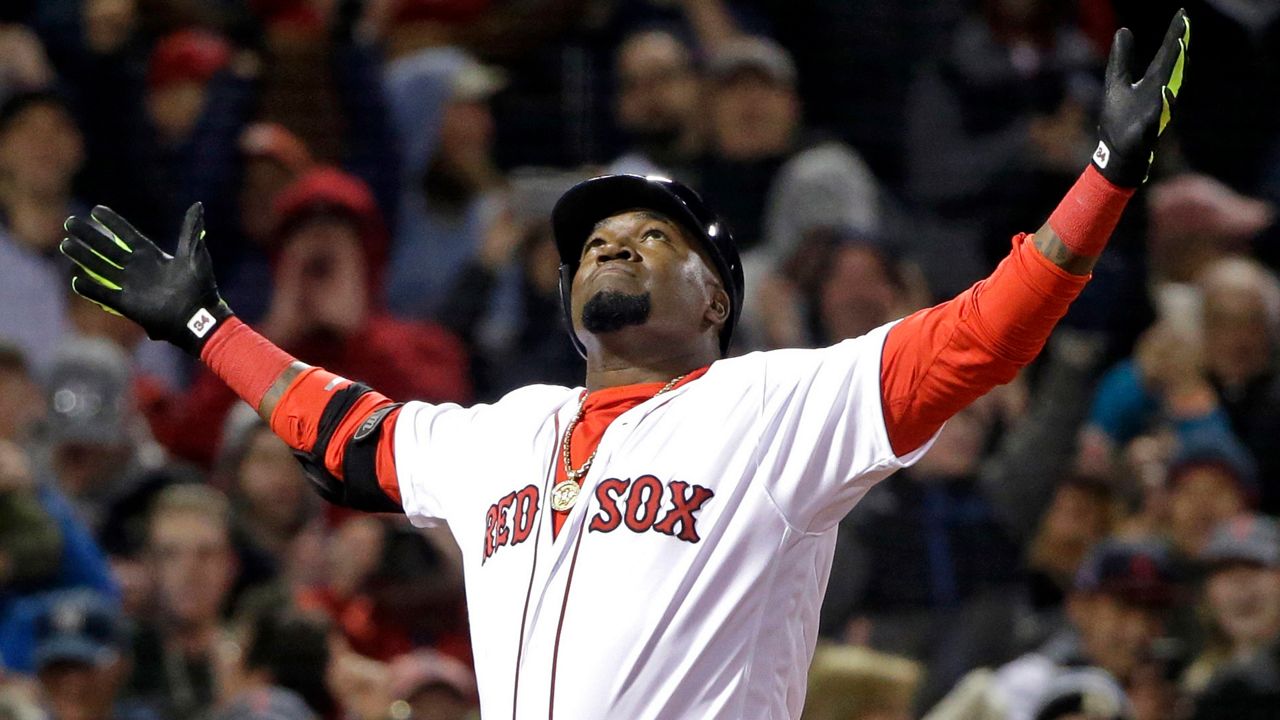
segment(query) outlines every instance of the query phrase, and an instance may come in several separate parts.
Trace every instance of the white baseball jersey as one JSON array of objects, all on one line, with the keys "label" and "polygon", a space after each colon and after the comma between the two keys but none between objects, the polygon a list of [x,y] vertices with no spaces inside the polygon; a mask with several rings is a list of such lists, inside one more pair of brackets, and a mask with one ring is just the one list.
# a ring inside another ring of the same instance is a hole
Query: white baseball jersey
[{"label": "white baseball jersey", "polygon": [[463,552],[470,625],[484,718],[591,720],[799,718],[817,634],[819,610],[830,572],[838,522],[875,483],[919,457],[927,447],[901,458],[891,451],[881,408],[880,371],[887,326],[826,349],[763,352],[715,362],[703,376],[642,403],[618,417],[605,431],[579,497],[558,536],[553,538],[549,500],[564,431],[577,410],[582,389],[535,385],[512,392],[494,404],[469,407],[408,403],[395,424],[394,449],[403,507],[415,525],[446,521]]}]

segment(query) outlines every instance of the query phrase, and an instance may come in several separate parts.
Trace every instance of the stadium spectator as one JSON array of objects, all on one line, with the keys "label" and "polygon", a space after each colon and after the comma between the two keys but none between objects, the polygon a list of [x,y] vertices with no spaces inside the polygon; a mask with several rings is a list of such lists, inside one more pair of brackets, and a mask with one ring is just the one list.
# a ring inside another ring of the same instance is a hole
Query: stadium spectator
[{"label": "stadium spectator", "polygon": [[1034,227],[1074,178],[1093,149],[1093,109],[1101,91],[1097,72],[1100,60],[1090,42],[1069,19],[1069,5],[1049,0],[983,0],[957,26],[943,55],[924,68],[910,88],[907,104],[907,139],[908,191],[911,198],[939,215],[949,226],[953,243],[976,243],[991,263],[1007,254],[1006,237],[1022,228]]},{"label": "stadium spectator", "polygon": [[259,583],[278,582],[288,585],[317,580],[323,531],[320,503],[314,492],[309,490],[301,468],[291,452],[247,406],[237,404],[229,415],[213,479],[226,488],[234,511],[242,569],[241,587],[246,588]]},{"label": "stadium spectator", "polygon": [[225,637],[223,613],[236,577],[237,565],[231,538],[231,508],[224,495],[205,485],[180,485],[163,490],[155,499],[151,512],[147,554],[155,584],[152,613],[141,624],[134,642],[135,665],[129,692],[155,707],[164,718],[191,719],[210,708],[215,698],[215,662],[219,644]]},{"label": "stadium spectator", "polygon": [[1183,686],[1193,695],[1202,692],[1218,671],[1252,661],[1280,638],[1280,529],[1274,519],[1258,515],[1240,515],[1217,526],[1202,556],[1207,569],[1204,587],[1208,631],[1204,649],[1183,675]]},{"label": "stadium spectator", "polygon": [[0,106],[0,208],[4,213],[0,225],[0,303],[7,309],[0,317],[0,337],[19,346],[37,373],[47,372],[58,346],[68,332],[65,294],[65,266],[54,250],[63,235],[62,223],[66,213],[80,207],[72,196],[72,181],[84,160],[84,140],[62,97],[46,91],[28,91],[8,97]]},{"label": "stadium spectator", "polygon": [[122,696],[131,665],[129,646],[130,632],[126,621],[108,599],[88,591],[70,592],[53,603],[36,620],[35,664],[42,698],[50,720],[159,720],[162,716],[136,700]]},{"label": "stadium spectator", "polygon": [[37,423],[44,415],[40,387],[32,375],[31,368],[24,354],[16,345],[0,340],[0,439],[24,445],[31,440]]},{"label": "stadium spectator", "polygon": [[796,90],[796,69],[787,51],[763,37],[745,37],[726,42],[708,61],[707,76],[708,151],[697,172],[706,198],[722,215],[745,254],[758,249],[776,260],[795,248],[806,231],[815,226],[842,227],[866,233],[879,230],[879,185],[861,159],[848,146],[804,133],[801,102]]},{"label": "stadium spectator", "polygon": [[974,704],[992,716],[1009,720],[1032,720],[1038,702],[1064,674],[1073,669],[1094,667],[1117,679],[1131,696],[1136,685],[1147,681],[1150,669],[1164,661],[1155,644],[1164,637],[1171,608],[1178,602],[1179,586],[1165,548],[1151,541],[1124,541],[1112,539],[1098,545],[1083,565],[1067,604],[1072,626],[1033,651],[995,670],[994,675],[978,672],[952,692],[977,694]]},{"label": "stadium spectator", "polygon": [[768,299],[761,303],[757,342],[767,348],[792,347],[819,347],[862,335],[869,330],[927,305],[928,293],[917,267],[902,258],[880,237],[840,228],[817,228],[807,234],[795,251],[764,278],[757,295]]},{"label": "stadium spectator", "polygon": [[[579,381],[584,362],[561,331],[558,260],[549,223],[542,220],[523,225],[508,217],[497,222],[487,234],[474,261],[463,270],[442,314],[445,324],[469,345],[472,361],[472,373],[479,397],[495,399],[511,390],[533,382],[549,382],[570,385]],[[512,284],[518,293],[517,316],[502,318],[501,334],[488,332],[493,315],[502,312]]]},{"label": "stadium spectator", "polygon": [[1227,256],[1206,266],[1197,278],[1202,299],[1200,314],[1188,323],[1175,318],[1152,327],[1139,342],[1133,358],[1114,366],[1100,382],[1081,449],[1087,454],[1110,454],[1141,432],[1169,425],[1181,434],[1207,428],[1224,435],[1234,434],[1257,462],[1261,510],[1274,513],[1280,503],[1280,486],[1274,480],[1280,470],[1280,451],[1271,440],[1280,429],[1276,351],[1280,344],[1280,279],[1254,260]]},{"label": "stadium spectator", "polygon": [[126,497],[142,482],[145,472],[160,467],[164,459],[146,432],[145,423],[136,410],[131,389],[131,371],[128,359],[114,344],[101,340],[77,340],[63,346],[50,369],[46,387],[50,466],[58,486],[75,504],[88,526],[97,532],[115,503]]},{"label": "stadium spectator", "polygon": [[627,143],[626,152],[609,164],[608,172],[645,175],[656,174],[694,183],[694,164],[704,147],[705,127],[700,108],[701,78],[689,48],[671,32],[660,30],[645,30],[627,37],[618,48],[615,57],[615,80],[617,87],[615,102],[615,120]]},{"label": "stadium spectator", "polygon": [[[245,709],[265,706],[279,706],[281,714],[295,717],[307,716],[323,718],[334,717],[339,706],[326,681],[330,663],[328,628],[317,621],[300,615],[287,606],[272,608],[238,620],[239,626],[235,641],[228,643],[218,676],[220,703],[219,717],[238,718]],[[294,704],[302,707],[292,711],[285,710]]]},{"label": "stadium spectator", "polygon": [[224,39],[211,33],[195,30],[182,30],[169,35],[159,41],[152,52],[147,73],[147,109],[148,115],[163,144],[173,146],[181,145],[190,137],[205,108],[208,96],[207,91],[210,81],[231,61],[231,49]]},{"label": "stadium spectator", "polygon": [[1174,548],[1184,559],[1198,563],[1202,560],[1215,528],[1225,521],[1255,506],[1258,496],[1257,468],[1248,454],[1232,437],[1211,433],[1198,433],[1184,438],[1171,460],[1167,473],[1169,520],[1165,531]]},{"label": "stadium spectator", "polygon": [[402,171],[399,217],[394,229],[386,291],[388,306],[396,314],[405,318],[440,320],[442,306],[463,267],[473,258],[481,241],[504,208],[503,179],[492,157],[493,121],[488,99],[506,83],[504,77],[458,48],[431,48],[398,60],[387,66],[385,81],[394,124],[399,134]]}]

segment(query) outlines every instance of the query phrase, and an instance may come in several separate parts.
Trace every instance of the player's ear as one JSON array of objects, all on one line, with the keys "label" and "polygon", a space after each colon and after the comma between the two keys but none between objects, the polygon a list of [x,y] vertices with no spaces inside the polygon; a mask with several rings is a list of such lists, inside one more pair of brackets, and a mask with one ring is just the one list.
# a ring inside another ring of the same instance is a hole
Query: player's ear
[{"label": "player's ear", "polygon": [[713,286],[711,299],[704,314],[704,320],[709,324],[718,327],[723,327],[729,316],[729,298],[725,290],[717,284]]}]

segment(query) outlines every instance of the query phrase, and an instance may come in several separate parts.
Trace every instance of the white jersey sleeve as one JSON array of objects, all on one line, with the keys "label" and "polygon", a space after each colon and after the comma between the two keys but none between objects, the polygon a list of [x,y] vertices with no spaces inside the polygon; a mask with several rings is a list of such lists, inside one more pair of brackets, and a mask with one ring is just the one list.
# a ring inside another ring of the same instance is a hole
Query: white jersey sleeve
[{"label": "white jersey sleeve", "polygon": [[491,499],[493,482],[500,482],[504,474],[503,462],[515,459],[528,466],[540,428],[551,420],[564,403],[576,397],[573,390],[563,387],[539,385],[514,390],[495,403],[463,407],[453,404],[406,403],[395,424],[394,455],[403,511],[415,526],[426,527],[441,521],[448,522],[465,508]]},{"label": "white jersey sleeve", "polygon": [[817,350],[782,350],[759,354],[761,393],[761,432],[758,438],[758,473],[775,504],[794,528],[806,532],[822,532],[840,521],[875,483],[920,458],[932,444],[932,440],[903,458],[893,454],[884,419],[880,378],[882,349],[892,322],[860,337]]}]

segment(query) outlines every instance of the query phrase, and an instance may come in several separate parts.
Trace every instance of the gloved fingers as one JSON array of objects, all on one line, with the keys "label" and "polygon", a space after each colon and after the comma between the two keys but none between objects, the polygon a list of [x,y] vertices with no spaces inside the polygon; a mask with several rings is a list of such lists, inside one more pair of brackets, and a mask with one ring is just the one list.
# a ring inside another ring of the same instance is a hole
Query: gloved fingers
[{"label": "gloved fingers", "polygon": [[113,264],[77,238],[67,238],[62,241],[59,246],[60,251],[69,258],[95,281],[114,290],[119,290],[123,277],[123,272],[121,268]]},{"label": "gloved fingers", "polygon": [[70,236],[80,241],[103,259],[119,268],[123,268],[132,252],[102,230],[94,222],[79,216],[72,216],[63,224]]},{"label": "gloved fingers", "polygon": [[1129,85],[1133,85],[1132,70],[1133,44],[1134,40],[1132,32],[1127,28],[1122,27],[1115,33],[1108,60],[1106,76],[1108,86],[1120,82]]},{"label": "gloved fingers", "polygon": [[91,210],[91,217],[113,236],[114,241],[123,247],[135,251],[148,246],[155,248],[154,244],[133,227],[130,223],[106,206],[98,205]]},{"label": "gloved fingers", "polygon": [[203,206],[199,201],[189,207],[185,215],[179,239],[177,250],[177,257],[189,257],[198,252],[203,248],[204,229]]},{"label": "gloved fingers", "polygon": [[114,315],[121,316],[120,312],[107,305],[116,301],[120,294],[118,290],[112,290],[78,273],[72,276],[72,289],[76,294],[97,305],[105,311]]},{"label": "gloved fingers", "polygon": [[1159,49],[1144,76],[1144,80],[1149,80],[1162,86],[1172,84],[1175,67],[1178,70],[1177,86],[1181,86],[1181,69],[1184,65],[1190,32],[1189,25],[1186,20],[1185,10],[1179,10],[1174,16]]}]

